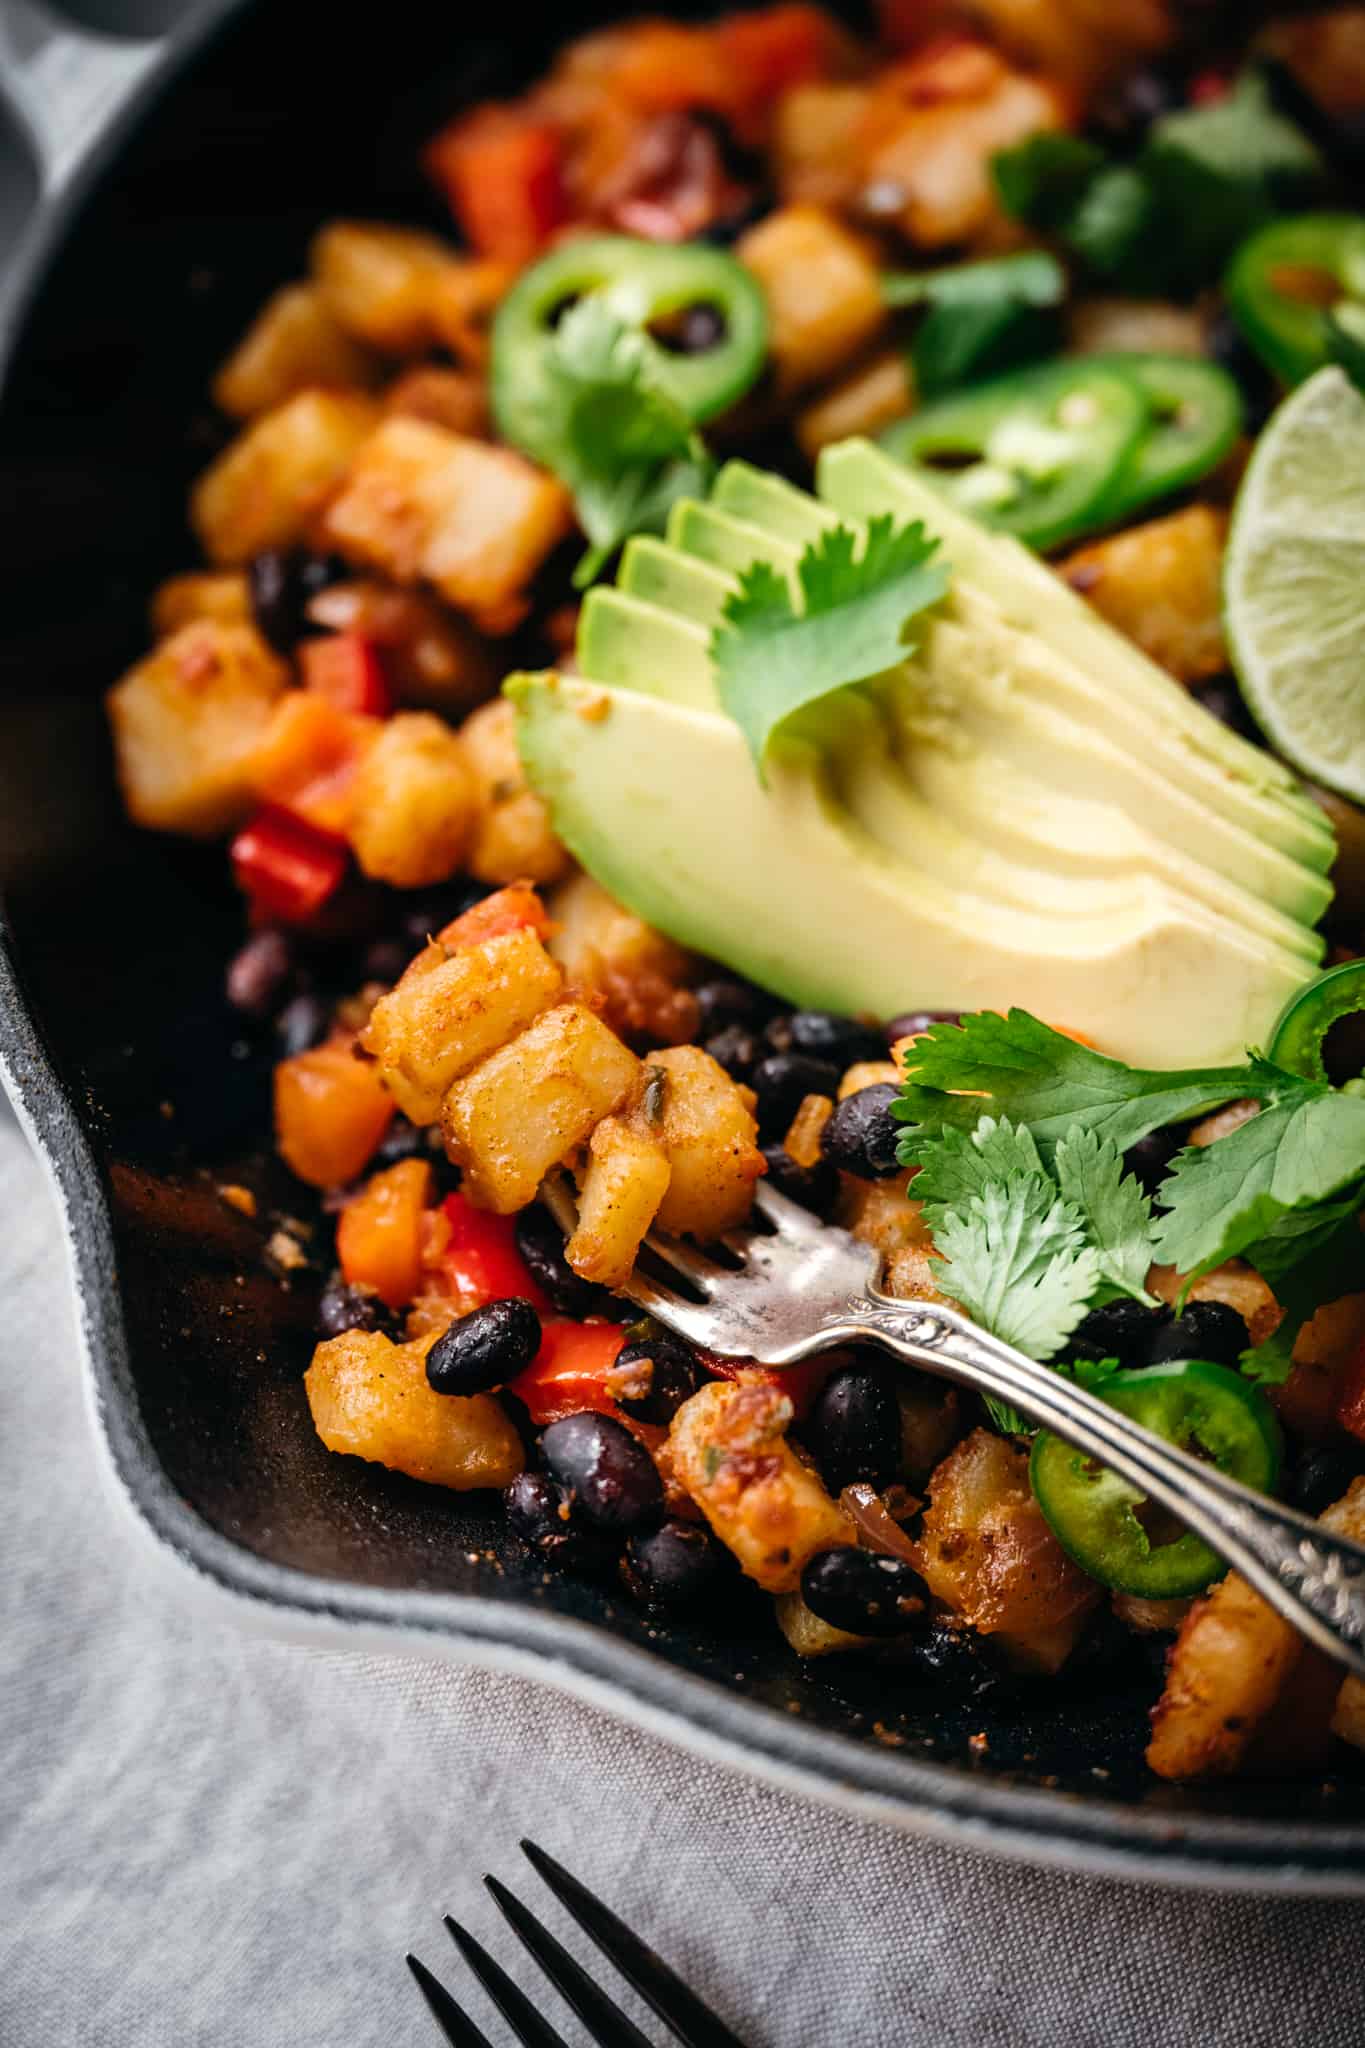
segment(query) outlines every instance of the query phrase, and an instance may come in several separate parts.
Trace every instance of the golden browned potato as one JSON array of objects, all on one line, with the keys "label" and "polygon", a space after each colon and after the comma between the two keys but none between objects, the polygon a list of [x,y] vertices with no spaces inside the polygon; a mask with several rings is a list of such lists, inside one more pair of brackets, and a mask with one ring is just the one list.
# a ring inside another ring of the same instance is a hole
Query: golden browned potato
[{"label": "golden browned potato", "polygon": [[957,1390],[931,1378],[902,1371],[896,1375],[895,1390],[901,1418],[900,1474],[908,1484],[915,1488],[924,1484],[963,1433],[962,1400]]},{"label": "golden browned potato", "polygon": [[383,395],[384,412],[427,420],[454,433],[484,438],[489,435],[491,420],[488,390],[485,379],[475,372],[425,364],[407,371]]},{"label": "golden browned potato", "polygon": [[640,1243],[653,1222],[670,1182],[669,1157],[638,1112],[629,1117],[607,1116],[593,1132],[580,1188],[578,1226],[565,1247],[569,1265],[583,1278],[614,1289],[623,1286],[633,1269]]},{"label": "golden browned potato", "polygon": [[1209,505],[1197,504],[1082,547],[1059,564],[1061,575],[1109,621],[1179,680],[1191,685],[1221,672],[1229,663],[1222,630],[1221,571],[1227,516]]},{"label": "golden browned potato", "polygon": [[472,713],[461,726],[461,736],[476,781],[477,815],[468,861],[469,871],[480,880],[503,883],[526,879],[542,885],[558,881],[570,864],[567,851],[553,833],[546,805],[527,783],[516,742],[514,710],[509,700],[495,698]]},{"label": "golden browned potato", "polygon": [[696,1001],[685,986],[696,970],[695,958],[616,901],[586,873],[574,873],[547,897],[547,907],[556,929],[549,948],[561,962],[571,982],[601,999],[606,1020],[624,1036],[640,1035],[660,1042],[681,1043],[695,1036],[698,1014]]},{"label": "golden browned potato", "polygon": [[853,436],[873,436],[912,410],[916,399],[907,353],[893,350],[877,355],[807,406],[798,417],[796,431],[801,448],[813,462],[825,446]]},{"label": "golden browned potato", "polygon": [[1193,1605],[1189,1599],[1152,1599],[1119,1592],[1112,1595],[1111,1604],[1114,1614],[1126,1627],[1139,1634],[1176,1633]]},{"label": "golden browned potato", "polygon": [[[1147,1752],[1148,1765],[1162,1778],[1185,1779],[1238,1773],[1284,1775],[1319,1764],[1327,1752],[1334,1708],[1342,1683],[1339,1667],[1305,1641],[1234,1571],[1195,1604],[1181,1628],[1169,1660],[1165,1689],[1153,1715],[1153,1736]],[[1323,1527],[1359,1542],[1365,1538],[1365,1478],[1356,1478],[1345,1496],[1319,1518]]]},{"label": "golden browned potato", "polygon": [[383,648],[386,674],[400,703],[459,717],[487,698],[496,681],[488,649],[470,625],[423,592],[366,579],[328,585],[311,599],[307,610],[311,622],[337,632],[355,631]]},{"label": "golden browned potato", "polygon": [[338,486],[358,447],[372,429],[377,412],[372,400],[359,394],[312,390],[300,392],[254,420],[202,474],[191,496],[191,519],[208,556],[217,564],[238,565],[266,549],[292,546],[303,538],[327,499]]},{"label": "golden browned potato", "polygon": [[878,265],[865,242],[820,207],[801,205],[781,208],[750,229],[736,245],[735,254],[758,279],[767,298],[770,320],[769,347],[781,390],[792,391],[816,382],[846,364],[879,333],[889,316],[882,292]]},{"label": "golden browned potato", "polygon": [[439,943],[430,944],[409,967],[395,987],[376,1002],[361,1038],[362,1046],[376,1058],[385,1085],[411,1121],[424,1125],[438,1121],[441,1101],[452,1080],[512,1038],[557,999],[563,978],[533,930],[522,928],[447,955]]},{"label": "golden browned potato", "polygon": [[385,721],[357,771],[348,836],[363,873],[397,887],[418,887],[444,880],[459,867],[473,829],[475,799],[473,778],[459,736],[434,713],[401,711]]},{"label": "golden browned potato", "polygon": [[504,1409],[491,1395],[453,1396],[435,1393],[426,1382],[425,1360],[436,1333],[399,1345],[380,1333],[354,1330],[318,1345],[304,1382],[317,1434],[331,1451],[361,1457],[427,1482],[462,1491],[505,1487],[524,1467],[524,1452],[518,1433]]},{"label": "golden browned potato", "polygon": [[812,83],[795,87],[781,96],[776,107],[773,146],[778,186],[783,202],[838,209],[852,196],[858,179],[859,141],[869,102],[869,88],[857,83]]},{"label": "golden browned potato", "polygon": [[1011,1663],[1023,1669],[1053,1674],[1065,1663],[1102,1591],[1064,1552],[1039,1509],[1029,1485],[1027,1454],[986,1429],[977,1429],[954,1449],[933,1473],[918,1548],[918,1566],[933,1595],[969,1626],[995,1638]]},{"label": "golden browned potato", "polygon": [[442,1125],[448,1154],[465,1171],[467,1190],[478,1204],[508,1214],[532,1201],[544,1175],[586,1140],[597,1123],[633,1096],[640,1083],[640,1062],[590,1009],[569,1002],[549,1011],[449,1088],[442,1107]]},{"label": "golden browned potato", "polygon": [[378,569],[401,584],[427,580],[449,602],[491,632],[508,632],[526,613],[526,587],[544,559],[572,527],[571,503],[563,485],[518,454],[410,417],[389,417],[358,448],[344,483],[322,522],[326,540],[349,560]]},{"label": "golden browned potato", "polygon": [[314,239],[310,258],[317,288],[331,315],[346,331],[386,354],[400,356],[421,354],[440,339],[436,309],[443,281],[449,272],[459,272],[466,262],[453,247],[426,233],[384,224],[338,221],[325,226]]},{"label": "golden browned potato", "polygon": [[1262,47],[1286,66],[1306,92],[1323,110],[1340,115],[1357,115],[1365,106],[1365,6],[1348,4],[1318,8],[1297,18],[1275,20],[1265,32]]},{"label": "golden browned potato", "polygon": [[352,338],[333,316],[317,287],[309,284],[293,284],[280,289],[267,302],[215,378],[213,400],[223,410],[243,420],[277,406],[299,391],[310,389],[365,389],[377,381],[378,366],[372,355]]},{"label": "golden browned potato", "polygon": [[166,638],[192,622],[205,619],[228,625],[252,625],[252,607],[245,573],[237,571],[191,572],[168,578],[155,591],[150,609],[152,630],[157,639]]},{"label": "golden browned potato", "polygon": [[1117,351],[1159,352],[1202,356],[1205,351],[1207,318],[1199,309],[1174,305],[1169,301],[1102,297],[1076,299],[1067,310],[1067,338],[1070,351],[1080,355]]},{"label": "golden browned potato", "polygon": [[805,1562],[818,1551],[854,1542],[852,1523],[812,1470],[797,1457],[785,1437],[794,1413],[789,1397],[763,1378],[744,1376],[738,1380],[709,1382],[679,1408],[669,1430],[671,1469],[718,1536],[735,1554],[745,1572],[766,1590],[778,1594],[796,1592]]},{"label": "golden browned potato", "polygon": [[249,763],[275,703],[289,683],[289,672],[253,627],[201,618],[177,630],[110,690],[107,699],[121,790],[130,816],[144,827],[210,837],[235,825],[253,802]]},{"label": "golden browned potato", "polygon": [[976,0],[975,12],[988,23],[1004,47],[1026,64],[1085,94],[1121,74],[1140,57],[1151,57],[1167,47],[1175,35],[1175,11],[1169,0],[1127,0],[1117,9],[1107,0]]},{"label": "golden browned potato", "polygon": [[750,1211],[754,1183],[766,1169],[748,1096],[713,1058],[698,1046],[669,1047],[649,1055],[648,1075],[663,1074],[654,1133],[666,1152],[671,1171],[667,1190],[657,1215],[663,1230],[712,1240],[745,1220]]},{"label": "golden browned potato", "polygon": [[792,1650],[804,1660],[873,1646],[876,1639],[849,1633],[821,1619],[805,1603],[799,1591],[776,1595],[775,1614],[778,1625]]}]

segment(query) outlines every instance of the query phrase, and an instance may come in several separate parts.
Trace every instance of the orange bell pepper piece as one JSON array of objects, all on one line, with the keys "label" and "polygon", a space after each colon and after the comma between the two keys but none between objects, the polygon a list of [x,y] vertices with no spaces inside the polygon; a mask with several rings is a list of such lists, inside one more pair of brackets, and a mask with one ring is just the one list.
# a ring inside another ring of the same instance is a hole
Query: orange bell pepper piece
[{"label": "orange bell pepper piece", "polygon": [[339,1037],[280,1062],[274,1074],[274,1111],[277,1148],[293,1172],[304,1182],[323,1188],[347,1184],[361,1172],[382,1139],[394,1113],[394,1102],[380,1083],[377,1067],[355,1055],[351,1038]]},{"label": "orange bell pepper piece", "polygon": [[360,1193],[343,1210],[337,1228],[337,1257],[347,1283],[374,1291],[392,1310],[402,1308],[414,1298],[420,1287],[424,1238],[423,1219],[431,1196],[432,1170],[428,1161],[410,1157],[372,1176]]}]

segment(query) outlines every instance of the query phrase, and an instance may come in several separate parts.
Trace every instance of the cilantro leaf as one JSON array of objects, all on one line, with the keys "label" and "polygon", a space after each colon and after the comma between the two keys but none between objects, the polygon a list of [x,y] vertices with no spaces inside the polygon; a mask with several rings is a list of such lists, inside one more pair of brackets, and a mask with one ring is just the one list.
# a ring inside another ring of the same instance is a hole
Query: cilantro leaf
[{"label": "cilantro leaf", "polygon": [[984,1328],[1032,1356],[1045,1360],[1058,1350],[1084,1313],[1100,1276],[1095,1252],[1084,1242],[1084,1223],[1077,1209],[1064,1200],[1045,1174],[1016,1172],[1006,1182],[992,1181],[961,1208],[949,1209],[934,1227],[935,1246],[948,1265],[939,1285]]},{"label": "cilantro leaf", "polygon": [[721,703],[743,732],[760,776],[772,739],[799,712],[837,690],[885,672],[908,655],[913,618],[947,594],[947,567],[932,559],[939,544],[917,523],[897,527],[889,514],[870,520],[862,555],[855,554],[856,538],[850,527],[836,525],[805,549],[797,570],[802,606],[798,612],[787,580],[765,561],[756,561],[740,578],[740,590],[730,596],[710,641]]},{"label": "cilantro leaf", "polygon": [[[1283,1384],[1292,1371],[1294,1346],[1301,1331],[1322,1304],[1358,1290],[1365,1256],[1359,1213],[1365,1203],[1364,1182],[1312,1224],[1300,1216],[1298,1230],[1285,1234],[1283,1226],[1266,1241],[1248,1247],[1248,1260],[1272,1286],[1283,1313],[1279,1326],[1268,1338],[1242,1354],[1239,1367],[1249,1377],[1262,1384]],[[1298,1253],[1297,1264],[1286,1256],[1290,1242]]]},{"label": "cilantro leaf", "polygon": [[973,1195],[982,1194],[991,1183],[1006,1181],[1012,1173],[1028,1173],[1046,1179],[1046,1170],[1028,1129],[986,1116],[969,1131],[947,1128],[935,1138],[926,1138],[917,1149],[913,1160],[902,1161],[919,1166],[912,1193],[923,1205],[930,1228],[949,1209],[965,1204]]},{"label": "cilantro leaf", "polygon": [[526,438],[529,451],[554,471],[572,492],[579,521],[591,545],[574,576],[579,589],[592,582],[614,550],[634,532],[663,530],[670,507],[679,497],[704,493],[714,467],[684,410],[652,373],[643,336],[621,319],[600,295],[587,295],[562,318],[546,355],[535,421]]},{"label": "cilantro leaf", "polygon": [[915,1164],[918,1130],[971,1129],[982,1115],[1006,1116],[1029,1127],[1045,1160],[1076,1123],[1085,1124],[1121,1152],[1158,1127],[1190,1118],[1232,1100],[1271,1093],[1269,1066],[1257,1072],[1247,1067],[1151,1072],[1130,1068],[1054,1031],[1026,1012],[1015,1008],[1003,1017],[993,1012],[972,1013],[956,1025],[939,1023],[907,1049],[907,1080],[892,1113],[915,1128],[901,1140],[901,1163]]},{"label": "cilantro leaf", "polygon": [[1066,296],[1066,276],[1056,258],[1044,251],[1034,250],[929,271],[885,273],[882,282],[885,301],[896,308],[921,307],[925,310],[909,346],[916,388],[923,399],[1038,358],[1054,349],[1060,328],[1055,310]]},{"label": "cilantro leaf", "polygon": [[1100,1301],[1125,1295],[1151,1306],[1154,1299],[1146,1290],[1146,1277],[1153,1258],[1153,1231],[1150,1201],[1135,1176],[1125,1173],[1123,1158],[1110,1139],[1102,1137],[1092,1127],[1078,1126],[1057,1144],[1055,1159],[1057,1181],[1063,1197],[1074,1205],[1084,1219],[1087,1236],[1096,1252],[1101,1278]]},{"label": "cilantro leaf", "polygon": [[996,153],[991,164],[992,177],[1005,211],[1043,231],[1065,235],[1076,208],[1108,160],[1099,145],[1065,133],[1046,131],[1033,135],[1019,145]]}]

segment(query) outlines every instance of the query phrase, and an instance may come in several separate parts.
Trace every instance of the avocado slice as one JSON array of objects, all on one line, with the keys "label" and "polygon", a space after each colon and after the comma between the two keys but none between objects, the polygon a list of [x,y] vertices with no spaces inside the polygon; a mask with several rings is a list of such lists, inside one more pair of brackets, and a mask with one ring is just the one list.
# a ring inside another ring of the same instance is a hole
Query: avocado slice
[{"label": "avocado slice", "polygon": [[759,784],[738,727],[722,715],[652,695],[552,673],[515,675],[507,684],[528,776],[549,805],[556,832],[601,884],[648,922],[801,1005],[890,1016],[910,1006],[953,1010],[1019,1004],[1095,1039],[1117,1057],[1151,1067],[1230,1060],[1264,1038],[1287,997],[1309,977],[1309,968],[1229,922],[1175,901],[1153,880],[1122,913],[1060,920],[951,889],[880,846],[841,806],[821,752],[802,741],[781,742],[770,756],[767,790]]}]

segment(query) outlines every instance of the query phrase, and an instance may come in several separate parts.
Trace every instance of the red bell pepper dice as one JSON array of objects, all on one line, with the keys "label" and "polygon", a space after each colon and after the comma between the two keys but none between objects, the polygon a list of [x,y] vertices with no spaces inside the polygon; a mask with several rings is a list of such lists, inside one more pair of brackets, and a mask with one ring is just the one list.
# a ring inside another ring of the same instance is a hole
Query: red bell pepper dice
[{"label": "red bell pepper dice", "polygon": [[451,1234],[442,1259],[458,1296],[472,1307],[496,1300],[518,1298],[528,1301],[542,1315],[552,1306],[533,1277],[516,1244],[514,1219],[477,1208],[458,1192],[448,1196],[442,1206]]},{"label": "red bell pepper dice", "polygon": [[384,718],[392,711],[392,696],[380,648],[360,633],[345,632],[305,641],[298,652],[304,688],[345,712]]},{"label": "red bell pepper dice", "polygon": [[518,267],[532,260],[570,216],[562,169],[562,144],[557,128],[512,106],[489,103],[460,118],[430,145],[426,160],[429,173],[442,188],[468,241],[480,255]]},{"label": "red bell pepper dice", "polygon": [[349,853],[346,843],[278,806],[265,806],[235,835],[229,852],[236,881],[249,899],[254,915],[304,924],[313,918],[339,889],[348,867]]},{"label": "red bell pepper dice", "polygon": [[607,1323],[578,1323],[564,1319],[545,1323],[543,1342],[535,1361],[507,1385],[525,1404],[537,1427],[588,1410],[619,1415],[616,1404],[608,1390],[608,1379],[627,1338],[624,1326]]},{"label": "red bell pepper dice", "polygon": [[764,1380],[787,1394],[799,1419],[807,1414],[818,1391],[836,1368],[837,1358],[831,1354],[816,1356],[786,1368],[770,1368],[759,1366],[752,1360],[723,1358],[710,1352],[703,1352],[703,1362],[707,1370],[721,1378],[734,1381],[742,1373],[759,1373]]}]

